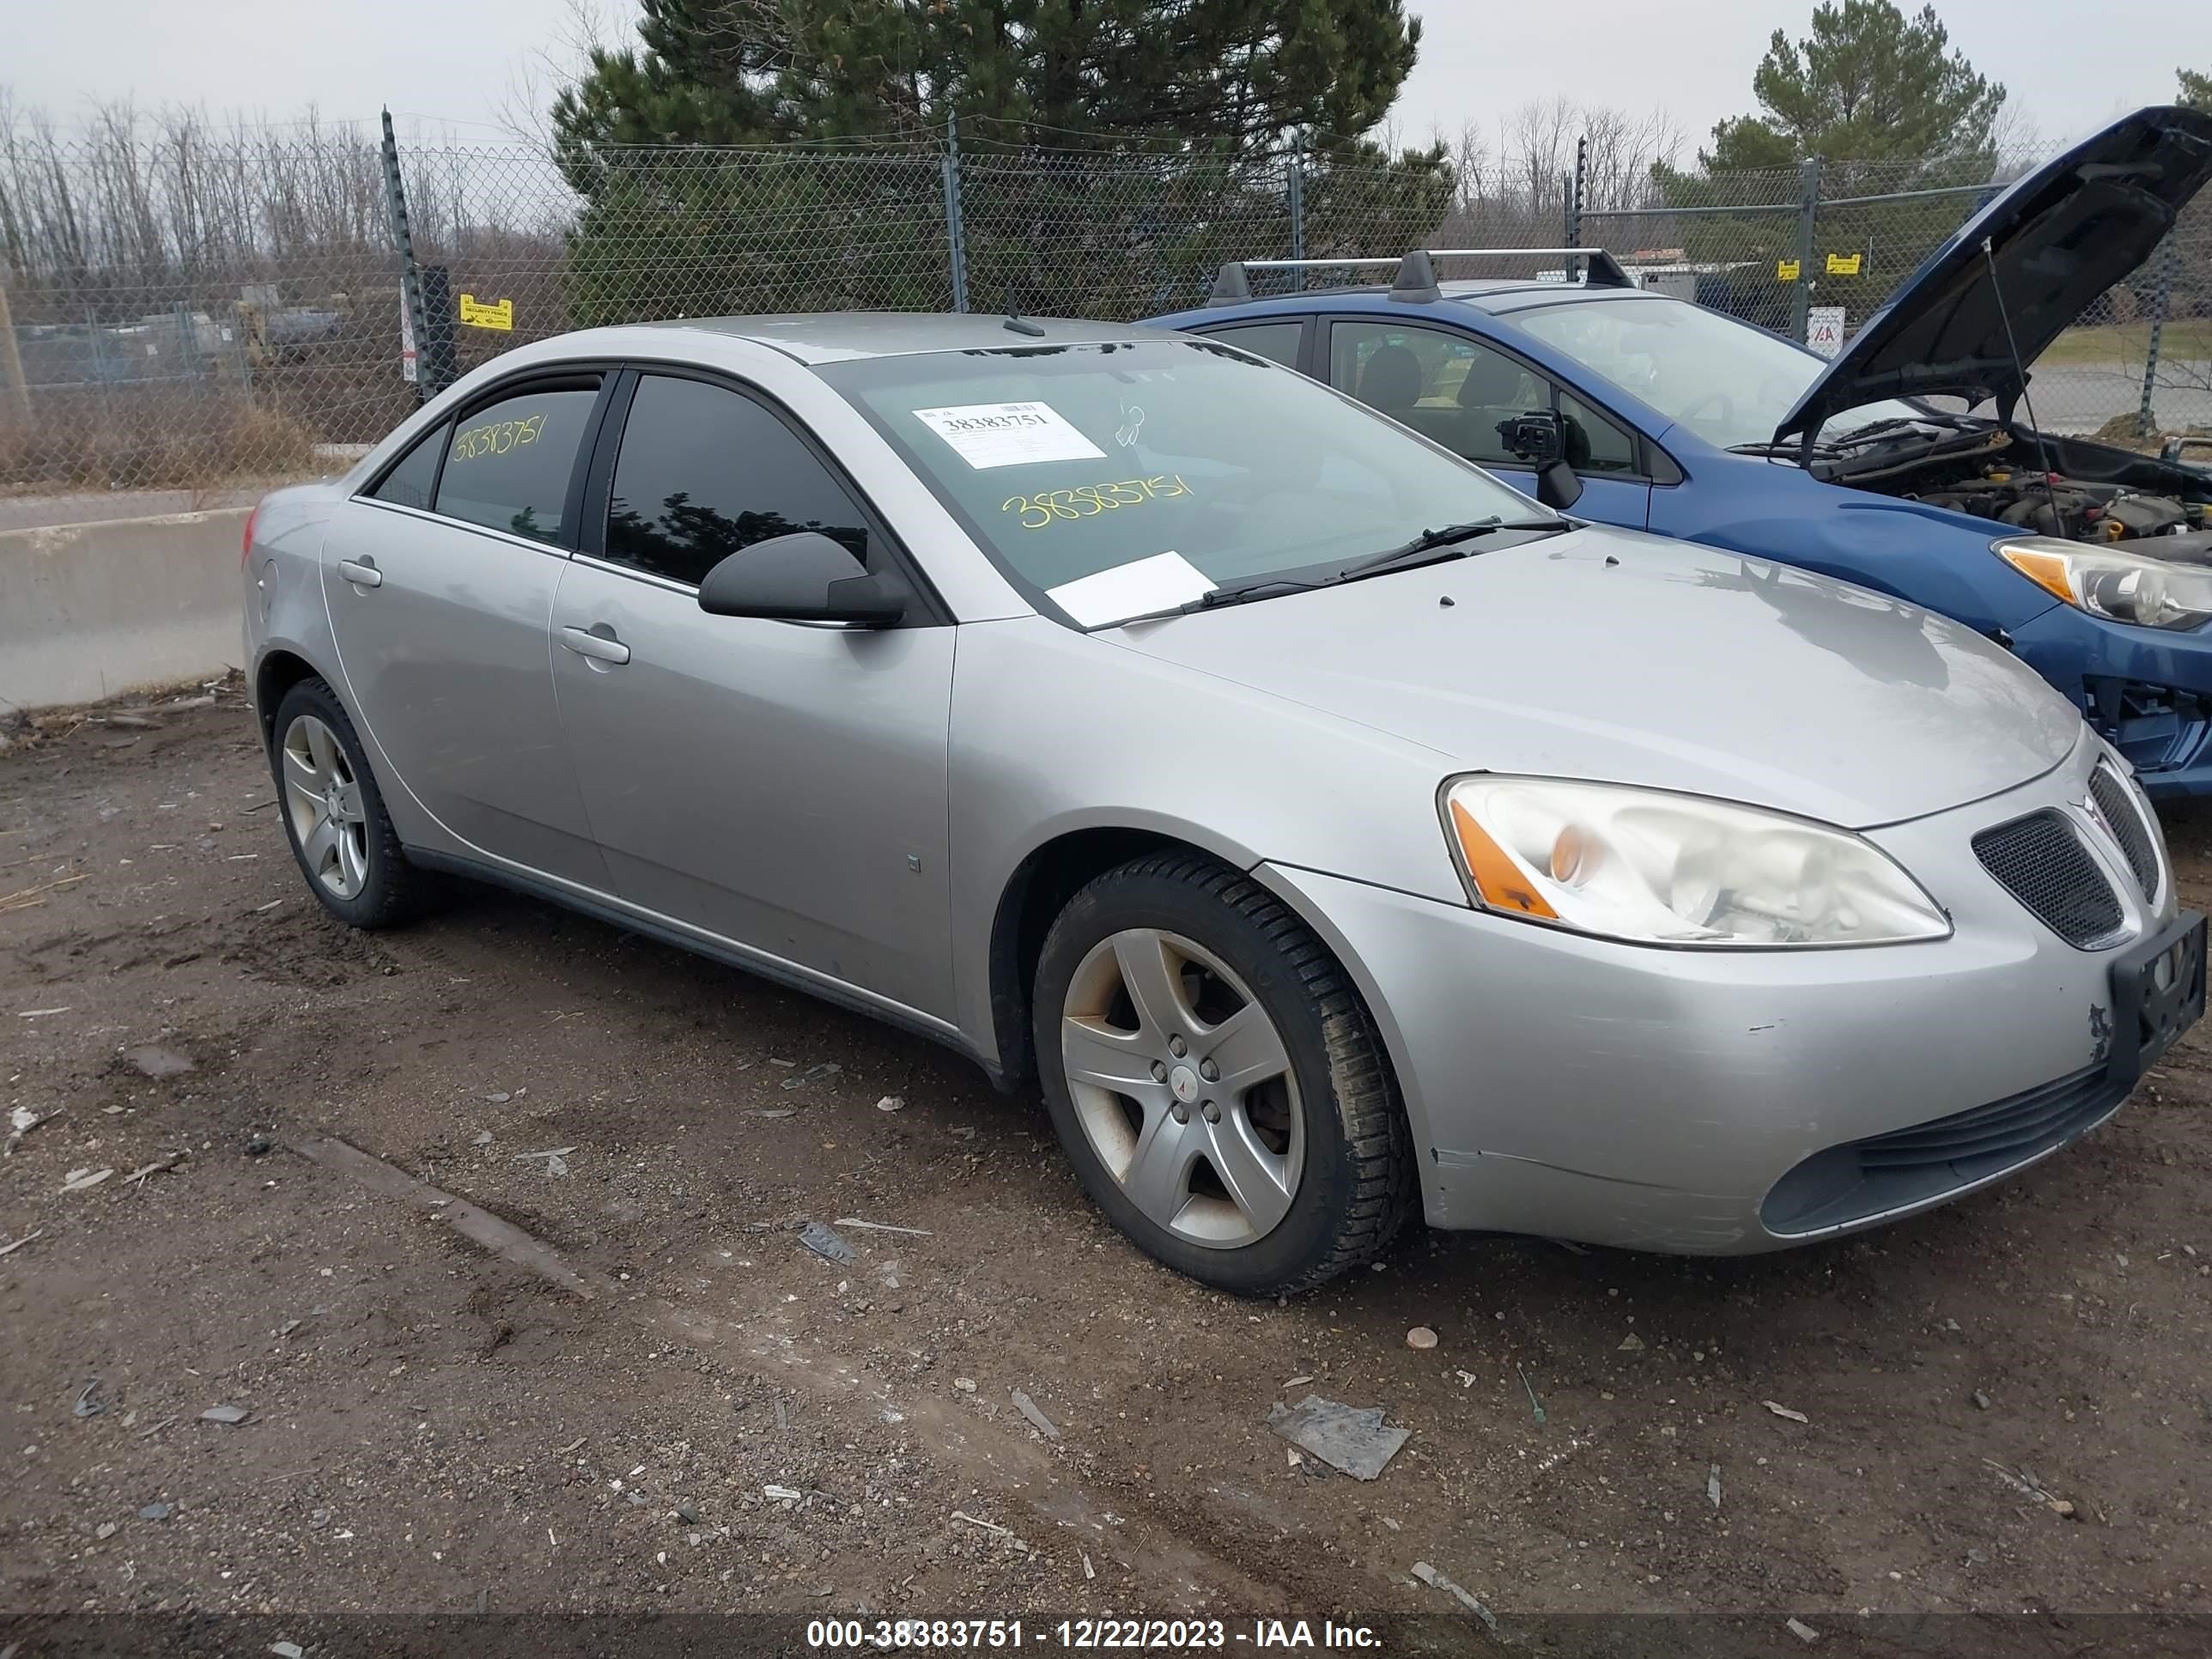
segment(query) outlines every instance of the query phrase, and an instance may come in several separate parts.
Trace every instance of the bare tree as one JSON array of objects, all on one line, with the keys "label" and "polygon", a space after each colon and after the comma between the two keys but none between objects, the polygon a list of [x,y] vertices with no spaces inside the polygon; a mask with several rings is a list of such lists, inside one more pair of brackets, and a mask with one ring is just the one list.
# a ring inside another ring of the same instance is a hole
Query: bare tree
[{"label": "bare tree", "polygon": [[1454,207],[1442,234],[1447,241],[1491,246],[1548,246],[1563,234],[1566,194],[1571,188],[1578,143],[1584,146],[1583,206],[1599,208],[1639,205],[1652,200],[1651,169],[1678,156],[1686,141],[1674,118],[1660,110],[1641,114],[1561,99],[1527,103],[1497,117],[1495,142],[1476,121],[1464,122],[1456,135],[1434,135],[1450,157],[1455,185]]}]

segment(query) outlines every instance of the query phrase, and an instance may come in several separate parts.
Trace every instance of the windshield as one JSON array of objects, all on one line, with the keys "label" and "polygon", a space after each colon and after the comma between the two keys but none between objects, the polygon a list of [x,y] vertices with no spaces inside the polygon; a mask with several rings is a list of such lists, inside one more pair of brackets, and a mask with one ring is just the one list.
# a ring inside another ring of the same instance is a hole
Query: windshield
[{"label": "windshield", "polygon": [[1176,606],[1217,589],[1273,578],[1332,579],[1348,563],[1437,527],[1492,519],[1524,520],[1540,510],[1491,477],[1297,374],[1210,343],[1164,337],[1156,341],[1025,347],[884,357],[823,366],[818,372],[872,422],[1015,583],[1086,628]]},{"label": "windshield", "polygon": [[[1827,366],[1825,360],[1759,329],[1685,301],[1656,299],[1564,303],[1513,313],[1510,321],[1719,447],[1770,443],[1777,427]],[[1899,400],[1883,400],[1846,411],[1826,422],[1822,435],[1834,438],[1879,420],[1918,418],[1925,412]]]}]

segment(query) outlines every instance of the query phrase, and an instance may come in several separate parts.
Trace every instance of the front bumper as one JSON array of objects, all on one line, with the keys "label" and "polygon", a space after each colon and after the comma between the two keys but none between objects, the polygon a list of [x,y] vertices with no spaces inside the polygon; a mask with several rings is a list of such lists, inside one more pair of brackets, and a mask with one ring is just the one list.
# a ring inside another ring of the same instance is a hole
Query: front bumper
[{"label": "front bumper", "polygon": [[2156,799],[2212,797],[2212,631],[2176,633],[2105,622],[2060,604],[2021,626],[2010,636],[2014,653],[2073,701],[2091,723],[2130,760],[2148,792]]},{"label": "front bumper", "polygon": [[[1948,940],[1911,945],[1793,951],[1706,951],[1623,946],[1300,869],[1267,865],[1259,872],[1323,933],[1359,982],[1392,1052],[1416,1139],[1427,1218],[1436,1226],[1523,1232],[1681,1254],[1749,1254],[1859,1229],[1948,1200],[2025,1167],[2110,1117],[2133,1083],[2112,1072],[2113,963],[2172,919],[2172,877],[2163,863],[2155,899],[2130,903],[2128,939],[2098,951],[2067,945],[1984,872],[1968,848],[1976,830],[2081,797],[2099,747],[2088,740],[2054,774],[1997,797],[1869,834],[1927,884],[1954,923]],[[1836,1163],[1844,1149],[1870,1142],[1910,1179],[1854,1193]],[[2127,896],[2124,866],[2106,872]]]}]

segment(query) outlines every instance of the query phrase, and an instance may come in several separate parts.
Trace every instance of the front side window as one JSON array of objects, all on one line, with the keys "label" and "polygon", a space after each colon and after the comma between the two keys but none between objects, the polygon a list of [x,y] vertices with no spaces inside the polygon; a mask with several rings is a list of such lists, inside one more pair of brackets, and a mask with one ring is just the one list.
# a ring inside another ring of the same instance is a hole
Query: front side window
[{"label": "front side window", "polygon": [[697,380],[647,374],[639,382],[625,424],[609,502],[605,556],[611,561],[694,586],[724,557],[763,539],[802,531],[819,532],[848,546],[864,564],[869,560],[866,520],[852,497],[776,413],[734,391]]},{"label": "front side window", "polygon": [[1635,441],[1613,422],[1561,390],[1548,378],[1463,333],[1387,323],[1339,321],[1331,326],[1332,379],[1340,387],[1473,461],[1486,465],[1524,468],[1529,464],[1508,448],[1500,428],[1529,411],[1555,409],[1566,418],[1569,458],[1578,470],[1603,474],[1635,474],[1638,470]]},{"label": "front side window", "polygon": [[449,431],[444,468],[438,483],[435,512],[462,521],[557,545],[562,538],[563,513],[579,447],[598,395],[597,387],[565,380],[556,387],[521,392],[460,416]]},{"label": "front side window", "polygon": [[[1164,338],[1074,346],[1021,347],[892,356],[826,365],[816,371],[870,420],[1010,577],[1084,626],[1101,625],[1218,587],[1296,572],[1302,580],[1333,580],[1346,563],[1439,526],[1492,518],[1517,522],[1538,510],[1498,482],[1305,378],[1197,339]],[[1125,570],[1106,602],[1094,583],[1078,605],[1064,594],[1073,583]]]},{"label": "front side window", "polygon": [[1559,392],[1557,407],[1565,420],[1577,470],[1596,475],[1637,475],[1640,471],[1635,442],[1629,434],[1573,395]]},{"label": "front side window", "polygon": [[1458,453],[1480,464],[1511,466],[1522,465],[1505,447],[1498,427],[1515,416],[1549,405],[1545,384],[1516,362],[1462,333],[1391,323],[1339,321],[1331,327],[1332,380],[1339,387]]}]

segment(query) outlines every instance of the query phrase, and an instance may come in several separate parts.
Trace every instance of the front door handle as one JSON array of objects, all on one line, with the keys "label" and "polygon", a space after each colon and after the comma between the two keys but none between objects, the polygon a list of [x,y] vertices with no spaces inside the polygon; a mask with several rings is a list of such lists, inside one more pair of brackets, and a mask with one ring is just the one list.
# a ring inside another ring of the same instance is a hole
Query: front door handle
[{"label": "front door handle", "polygon": [[562,643],[567,649],[594,660],[617,665],[627,664],[630,659],[630,648],[615,638],[606,624],[600,623],[589,629],[565,625],[561,631]]},{"label": "front door handle", "polygon": [[337,566],[341,575],[348,581],[362,587],[375,587],[380,586],[384,577],[371,557],[360,560],[342,560]]}]

